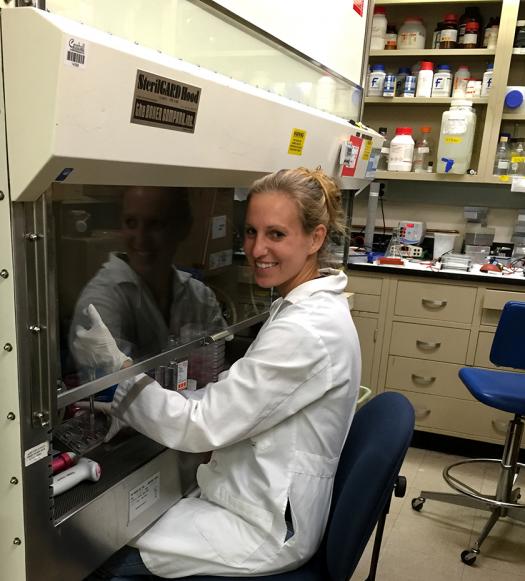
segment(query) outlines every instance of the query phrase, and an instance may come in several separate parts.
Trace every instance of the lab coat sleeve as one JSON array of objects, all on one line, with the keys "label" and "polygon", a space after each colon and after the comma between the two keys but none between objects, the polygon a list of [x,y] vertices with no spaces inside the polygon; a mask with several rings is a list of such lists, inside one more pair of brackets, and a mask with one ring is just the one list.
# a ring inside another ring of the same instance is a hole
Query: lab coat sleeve
[{"label": "lab coat sleeve", "polygon": [[323,342],[307,327],[286,320],[273,322],[265,331],[249,354],[235,363],[226,378],[205,387],[204,395],[201,400],[187,399],[175,392],[166,390],[147,376],[142,375],[120,384],[114,398],[113,413],[132,427],[162,444],[175,449],[196,452],[220,448],[259,434],[276,425],[323,396],[334,384],[329,354]]}]

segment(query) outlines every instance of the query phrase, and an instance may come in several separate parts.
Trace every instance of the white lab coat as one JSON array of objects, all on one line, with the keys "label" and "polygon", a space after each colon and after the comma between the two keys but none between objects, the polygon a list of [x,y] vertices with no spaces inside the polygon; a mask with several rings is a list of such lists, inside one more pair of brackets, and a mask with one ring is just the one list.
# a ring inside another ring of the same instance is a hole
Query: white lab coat
[{"label": "white lab coat", "polygon": [[[180,501],[134,541],[147,567],[156,575],[171,578],[202,574],[239,576],[264,574],[296,568],[312,555],[320,543],[328,517],[333,481],[340,453],[354,413],[360,379],[360,352],[357,334],[343,293],[348,279],[342,272],[328,269],[323,277],[304,283],[273,303],[269,317],[245,356],[234,364],[225,378],[206,387],[202,399],[188,399],[177,393],[163,389],[143,374],[119,385],[112,405],[115,415],[142,433],[171,448],[195,452],[214,450],[210,461],[200,466],[196,475],[202,496]],[[285,512],[289,504],[293,522],[293,536],[286,541]]]}]

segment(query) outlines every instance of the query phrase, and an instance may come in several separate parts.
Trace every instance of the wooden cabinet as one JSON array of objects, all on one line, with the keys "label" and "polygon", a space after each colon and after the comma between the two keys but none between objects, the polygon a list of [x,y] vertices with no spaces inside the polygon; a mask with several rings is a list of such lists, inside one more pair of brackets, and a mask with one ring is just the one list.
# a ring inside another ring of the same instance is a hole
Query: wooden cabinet
[{"label": "wooden cabinet", "polygon": [[[481,79],[488,63],[494,64],[492,89],[488,97],[472,98],[477,117],[476,131],[471,166],[477,173],[473,175],[450,175],[431,173],[397,172],[377,171],[376,179],[388,179],[501,183],[509,181],[492,175],[492,170],[500,129],[516,133],[518,123],[524,123],[525,115],[513,116],[503,113],[503,103],[507,85],[525,85],[525,55],[517,55],[513,49],[514,34],[517,18],[525,18],[525,7],[520,7],[520,0],[476,0],[472,2],[461,0],[449,0],[443,3],[432,0],[380,0],[374,4],[384,6],[389,24],[400,25],[406,16],[421,16],[426,26],[426,48],[418,50],[382,50],[369,52],[369,64],[384,64],[387,72],[396,73],[400,66],[411,66],[421,60],[428,60],[436,64],[449,64],[453,75],[459,65],[468,65],[472,78]],[[389,140],[394,136],[395,128],[399,126],[411,126],[414,130],[414,140],[418,136],[420,127],[424,125],[431,127],[431,135],[434,146],[434,169],[437,165],[435,157],[443,112],[449,108],[452,98],[390,98],[365,96],[364,122],[374,128],[387,127]],[[500,26],[496,49],[431,49],[435,24],[443,19],[444,14],[451,12],[461,15],[467,6],[478,6],[485,23],[492,17],[500,17]]]},{"label": "wooden cabinet", "polygon": [[[357,303],[363,294],[361,306],[369,305],[373,312],[353,311],[363,351],[363,384],[370,379],[376,392],[387,390],[403,392],[410,400],[416,411],[416,429],[489,442],[502,443],[510,415],[476,401],[458,377],[459,370],[467,365],[495,369],[489,359],[490,348],[502,308],[508,300],[525,300],[525,285],[519,281],[511,284],[491,281],[453,280],[440,277],[426,277],[403,273],[387,274],[372,266],[364,272],[350,268],[349,287],[356,293]],[[365,297],[377,297],[377,301],[372,304]]]}]

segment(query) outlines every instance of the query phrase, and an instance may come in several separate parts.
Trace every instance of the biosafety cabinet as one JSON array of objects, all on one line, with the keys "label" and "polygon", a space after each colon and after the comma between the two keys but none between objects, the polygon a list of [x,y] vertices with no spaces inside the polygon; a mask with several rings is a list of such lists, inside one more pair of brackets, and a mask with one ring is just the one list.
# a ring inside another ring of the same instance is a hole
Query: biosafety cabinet
[{"label": "biosafety cabinet", "polygon": [[[204,457],[166,449],[138,433],[124,434],[105,444],[106,419],[98,410],[120,380],[145,371],[169,389],[198,388],[213,380],[251,338],[251,328],[265,318],[272,296],[254,286],[241,249],[246,187],[257,177],[280,168],[318,165],[342,179],[343,188],[356,191],[374,177],[374,161],[383,140],[374,132],[348,123],[359,118],[362,96],[360,78],[353,82],[305,60],[275,37],[269,40],[232,20],[212,2],[159,2],[162,19],[154,26],[146,19],[153,9],[129,2],[112,24],[135,24],[169,38],[168,10],[178,39],[187,50],[190,36],[225,39],[207,28],[212,21],[236,34],[236,45],[182,55],[195,63],[172,56],[171,45],[145,47],[134,38],[123,39],[102,22],[99,2],[56,2],[43,8],[11,6],[1,9],[2,69],[0,196],[0,419],[2,468],[0,474],[0,556],[3,578],[16,580],[80,580],[195,486],[195,469]],[[95,304],[123,350],[133,358],[134,366],[114,373],[79,360],[74,346],[77,330],[87,326],[85,306]],[[79,485],[53,496],[53,454],[70,450],[101,465],[101,478],[87,470]],[[250,62],[281,85],[270,90],[244,77]],[[246,41],[248,60],[237,61],[241,37]],[[362,40],[367,17],[365,4],[359,22]],[[283,59],[279,75],[265,65]],[[79,12],[70,19],[62,15],[76,3]],[[363,61],[361,43],[352,54]],[[186,295],[176,294],[186,285],[194,290]]]}]

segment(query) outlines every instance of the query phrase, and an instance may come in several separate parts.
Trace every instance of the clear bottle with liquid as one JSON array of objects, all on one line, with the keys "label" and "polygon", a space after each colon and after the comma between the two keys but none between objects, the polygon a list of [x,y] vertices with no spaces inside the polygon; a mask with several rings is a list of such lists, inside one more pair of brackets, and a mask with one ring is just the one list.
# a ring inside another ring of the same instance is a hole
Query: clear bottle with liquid
[{"label": "clear bottle with liquid", "polygon": [[525,176],[525,156],[524,139],[520,137],[510,139],[510,169],[509,173],[512,175]]},{"label": "clear bottle with liquid", "polygon": [[429,162],[432,158],[432,154],[430,142],[430,137],[431,127],[425,126],[420,128],[421,134],[420,138],[416,142],[414,152],[413,167],[413,171],[417,173],[425,173],[428,169]]},{"label": "clear bottle with liquid", "polygon": [[510,166],[510,148],[508,142],[508,135],[501,135],[497,147],[495,157],[493,172],[494,175],[508,175]]}]

